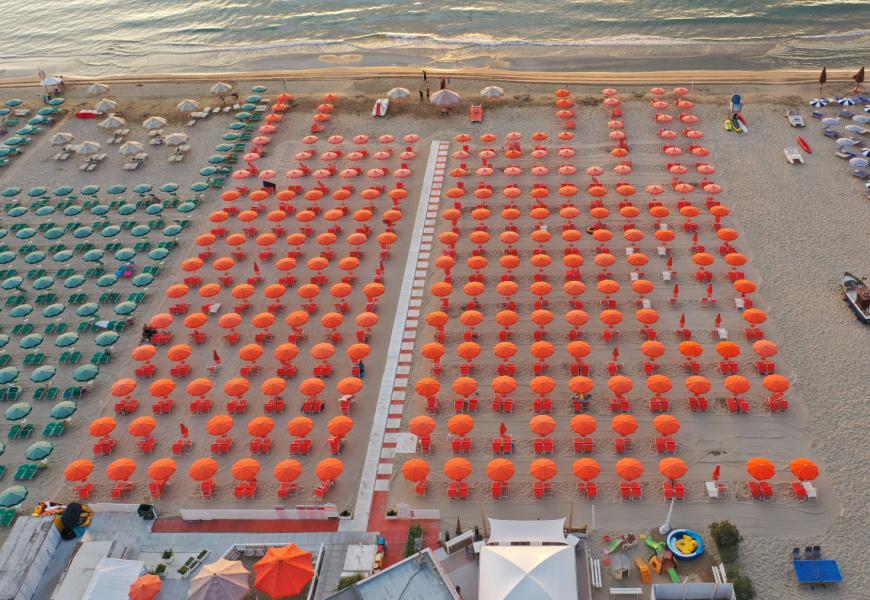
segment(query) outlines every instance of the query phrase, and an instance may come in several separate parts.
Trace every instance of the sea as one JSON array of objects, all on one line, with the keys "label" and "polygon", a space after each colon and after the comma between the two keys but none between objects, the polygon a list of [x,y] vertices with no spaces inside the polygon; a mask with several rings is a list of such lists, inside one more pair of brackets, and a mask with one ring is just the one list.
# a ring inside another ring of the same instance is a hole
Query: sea
[{"label": "sea", "polygon": [[870,0],[418,0],[37,0],[3,3],[4,30],[0,47],[0,77],[21,76],[42,72],[91,76],[143,73],[292,69],[361,64],[455,68],[466,66],[524,70],[635,71],[669,69],[706,69],[857,68],[870,57]]}]

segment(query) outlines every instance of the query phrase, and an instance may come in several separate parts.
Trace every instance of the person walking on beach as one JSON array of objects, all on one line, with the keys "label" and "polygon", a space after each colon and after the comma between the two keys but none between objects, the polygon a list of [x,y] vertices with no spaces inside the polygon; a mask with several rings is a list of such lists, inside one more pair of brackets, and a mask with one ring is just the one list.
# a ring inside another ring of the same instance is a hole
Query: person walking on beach
[{"label": "person walking on beach", "polygon": [[421,104],[424,100],[424,93],[422,89],[420,90],[419,91],[419,100]]},{"label": "person walking on beach", "polygon": [[428,100],[430,97],[430,89],[428,86],[426,89],[426,99]]},{"label": "person walking on beach", "polygon": [[443,75],[441,78],[440,85],[440,89],[443,90],[446,88],[446,79]]},{"label": "person walking on beach", "polygon": [[423,81],[426,82],[427,80],[427,74],[424,68],[422,71],[422,72]]}]

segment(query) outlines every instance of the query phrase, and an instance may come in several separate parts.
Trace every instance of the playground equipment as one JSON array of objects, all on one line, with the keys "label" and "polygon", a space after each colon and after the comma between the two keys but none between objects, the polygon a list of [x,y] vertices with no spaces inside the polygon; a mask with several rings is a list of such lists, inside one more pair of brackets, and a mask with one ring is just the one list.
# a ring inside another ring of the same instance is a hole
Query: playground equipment
[{"label": "playground equipment", "polygon": [[696,531],[685,529],[675,529],[669,533],[666,541],[668,549],[672,552],[675,558],[681,560],[692,560],[703,554],[705,549],[703,541],[700,535]]},{"label": "playground equipment", "polygon": [[665,543],[656,541],[648,537],[643,542],[656,553],[648,561],[649,568],[653,570],[658,574],[662,574],[663,570],[668,575],[672,583],[680,583],[680,579],[676,571],[674,557],[672,552]]},{"label": "playground equipment", "polygon": [[625,533],[614,537],[605,536],[604,540],[607,544],[604,553],[609,555],[619,550],[624,550],[632,546],[638,542],[638,538],[635,534]]}]

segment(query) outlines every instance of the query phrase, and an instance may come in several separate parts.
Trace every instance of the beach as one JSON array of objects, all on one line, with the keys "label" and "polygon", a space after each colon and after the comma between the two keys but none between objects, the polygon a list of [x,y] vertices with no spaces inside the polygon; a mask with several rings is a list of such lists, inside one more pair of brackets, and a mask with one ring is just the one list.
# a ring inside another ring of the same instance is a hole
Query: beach
[{"label": "beach", "polygon": [[[502,145],[508,132],[521,131],[526,145],[534,131],[548,132],[550,149],[558,146],[552,91],[566,84],[576,104],[575,163],[580,171],[593,165],[613,166],[600,84],[618,87],[632,146],[632,173],[626,178],[638,187],[669,180],[648,94],[650,85],[686,84],[717,173],[711,177],[724,188],[717,198],[732,209],[727,225],[741,232],[736,245],[749,259],[745,276],[760,285],[755,302],[768,313],[764,337],[778,344],[777,370],[791,380],[790,410],[783,414],[767,414],[760,384],[749,395],[754,408],[750,415],[732,415],[720,404],[701,416],[686,408],[677,354],[670,340],[664,372],[674,378],[673,414],[682,420],[678,456],[689,463],[687,500],[676,507],[671,522],[704,530],[710,521],[727,517],[742,529],[741,562],[761,598],[817,596],[795,585],[789,561],[792,546],[820,545],[840,563],[846,582],[825,594],[857,599],[870,582],[863,568],[864,534],[870,527],[864,504],[867,453],[863,444],[863,351],[870,333],[857,323],[840,296],[839,281],[843,271],[866,275],[861,259],[870,245],[859,226],[867,209],[863,191],[822,133],[806,102],[819,92],[811,72],[674,72],[577,74],[478,70],[450,73],[451,85],[464,99],[447,119],[416,99],[420,72],[391,68],[354,69],[345,66],[290,74],[254,73],[226,77],[240,91],[262,82],[272,98],[286,89],[296,98],[258,166],[283,172],[294,166],[311,118],[327,92],[339,96],[327,133],[418,136],[397,234],[385,272],[387,294],[379,303],[364,386],[352,413],[355,423],[344,450],[345,471],[329,498],[340,510],[353,509],[387,348],[430,141],[448,141],[451,154],[461,147],[454,136],[470,132],[474,151],[485,147],[477,138],[491,132]],[[448,502],[441,467],[450,456],[444,423],[454,410],[446,404],[439,418],[429,494],[420,500],[395,468],[389,501],[442,510],[442,530],[451,528],[458,516],[466,527],[481,524],[480,513],[497,517],[572,516],[572,525],[593,524],[589,503],[578,498],[570,471],[571,410],[557,406],[556,461],[560,467],[552,500],[534,501],[528,470],[531,454],[529,392],[516,393],[523,406],[510,418],[492,414],[485,393],[474,433],[475,490],[469,503]],[[191,152],[182,164],[167,163],[168,148],[154,148],[142,169],[125,173],[115,152],[92,174],[77,171],[78,161],[54,162],[45,134],[0,175],[1,187],[72,186],[176,182],[187,191],[232,119],[221,114],[187,129],[175,105],[183,97],[214,104],[207,91],[215,77],[200,74],[174,78],[158,75],[106,78],[132,130],[131,139],[147,138],[138,122],[155,113],[170,118],[165,130],[189,133]],[[191,235],[183,235],[135,316],[138,324],[113,347],[113,366],[93,384],[65,436],[57,439],[48,469],[29,485],[32,499],[70,499],[71,486],[63,482],[63,465],[74,458],[91,456],[86,424],[98,416],[113,414],[112,378],[131,377],[137,365],[129,356],[138,343],[138,326],[173,303],[163,292],[181,280],[180,263],[200,252],[194,238],[213,227],[208,215],[224,206],[216,190],[207,190],[189,219]],[[635,413],[640,423],[633,455],[646,464],[646,500],[632,504],[617,500],[612,465],[617,457],[608,449],[610,416],[604,395],[595,395],[602,491],[592,534],[656,528],[667,512],[653,467],[657,461],[642,372],[630,373],[636,381]],[[746,499],[744,461],[760,454],[782,466],[797,455],[813,458],[821,467],[817,501],[799,502],[789,495],[785,473],[776,479],[775,501],[763,504]],[[196,451],[182,458],[169,492],[157,502],[161,515],[178,516],[180,508],[202,506],[185,469],[194,458],[207,455],[206,416],[159,416],[156,434],[164,453],[177,434],[179,419],[191,427]],[[505,418],[514,437],[524,441],[517,457],[517,480],[509,501],[488,502],[484,467],[492,457],[486,445]],[[683,310],[661,307],[660,331],[674,330],[680,313],[703,332],[717,311],[735,333],[744,326],[733,306],[734,292],[717,281],[722,311],[695,307],[687,280]],[[470,126],[465,115],[470,100],[484,85],[501,85],[508,93],[503,101],[486,103],[484,124]],[[614,297],[625,307],[628,338],[619,343],[623,363],[640,364],[629,285]],[[285,414],[275,416],[275,451],[261,460],[264,480],[271,480],[271,467],[287,455],[285,422],[299,411],[293,401]],[[273,507],[277,484],[265,484],[253,502],[233,500],[227,476],[212,507]],[[729,98],[736,90],[743,94],[751,133],[740,136],[722,129]],[[370,115],[372,100],[398,84],[411,89],[412,97],[393,106],[387,119],[375,120]],[[720,503],[708,501],[702,484],[717,463],[737,496]],[[222,358],[220,385],[243,366],[234,349],[220,345],[221,331],[210,323],[207,334]],[[67,114],[50,132],[69,131],[77,140],[106,138],[93,121],[77,121]],[[220,462],[222,468],[247,455],[244,423],[260,413],[259,396],[233,430],[240,444]],[[800,133],[815,150],[800,167],[788,166],[781,151]],[[19,97],[36,107],[41,89],[10,81],[0,84],[4,98]],[[527,348],[533,325],[522,321],[516,328],[519,372],[531,369]],[[68,77],[65,110],[93,105],[77,77]],[[307,502],[316,481],[309,468],[330,454],[324,444],[303,461],[307,471],[300,481]],[[594,275],[586,279],[590,336],[600,330]],[[831,71],[826,94],[848,93],[848,71]],[[409,394],[400,430],[422,410],[421,398]],[[809,126],[798,132],[788,126],[785,110],[800,108]],[[480,380],[488,382],[497,362],[484,345]],[[410,382],[428,374],[429,361],[415,354]],[[589,363],[604,364],[613,348],[596,342]],[[674,254],[687,262],[691,239],[682,235],[674,244]],[[190,358],[194,371],[201,374],[213,358],[205,351]],[[325,422],[340,413],[335,405],[316,417],[320,443]],[[119,429],[122,444],[115,456],[134,455],[133,440]],[[550,373],[564,390],[565,353]],[[358,281],[371,281],[377,263],[365,259]],[[455,356],[442,381],[445,390],[457,373]],[[300,372],[309,373],[315,362],[306,355],[297,361]],[[644,213],[637,226],[649,235],[654,220]],[[347,358],[340,356],[341,372],[326,383],[330,390],[345,373]],[[426,289],[443,276],[432,266],[426,275]],[[585,257],[595,256],[588,235],[579,245]],[[432,336],[421,320],[417,349]],[[528,286],[534,271],[526,265],[516,272]],[[350,318],[340,330],[348,339],[356,329]],[[619,179],[610,170],[600,178],[610,187]],[[561,284],[561,265],[554,265],[550,281]],[[648,238],[637,245],[652,255],[655,244]],[[265,278],[277,278],[278,270],[263,263]],[[438,307],[430,296],[421,307],[423,314]],[[483,301],[490,315],[497,299],[485,295]],[[462,265],[455,273],[456,282],[470,274]],[[496,174],[491,181],[499,189],[508,181]],[[341,276],[333,266],[326,273],[333,283]],[[607,377],[596,372],[595,381],[604,390]],[[532,221],[525,217],[517,223],[526,233]],[[526,189],[533,180],[525,175],[516,182]],[[94,473],[103,495],[109,483]],[[144,482],[145,456],[135,479]],[[393,158],[386,166],[393,171],[402,161]],[[294,395],[301,376],[287,386]],[[450,228],[438,218],[437,233]],[[429,75],[434,92],[439,72]],[[328,147],[323,139],[315,146],[321,153]],[[583,273],[598,269],[590,259]],[[264,359],[265,372],[278,364]],[[279,187],[294,183],[280,175]],[[221,398],[212,414],[224,411]],[[533,246],[520,244],[524,257]],[[450,158],[448,171],[461,162]]]}]

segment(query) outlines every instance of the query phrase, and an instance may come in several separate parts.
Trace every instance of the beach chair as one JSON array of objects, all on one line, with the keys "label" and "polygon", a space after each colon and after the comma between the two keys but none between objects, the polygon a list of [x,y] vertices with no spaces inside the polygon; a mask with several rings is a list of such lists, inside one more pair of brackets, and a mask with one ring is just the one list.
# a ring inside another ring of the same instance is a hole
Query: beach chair
[{"label": "beach chair", "polygon": [[784,152],[785,156],[788,163],[793,165],[800,164],[804,164],[804,159],[799,150],[795,147],[785,147]]},{"label": "beach chair", "polygon": [[790,125],[793,127],[804,127],[805,123],[801,114],[798,110],[793,109],[786,111],[786,116]]},{"label": "beach chair", "polygon": [[469,119],[471,123],[482,123],[484,114],[482,105],[471,105],[469,112]]}]

